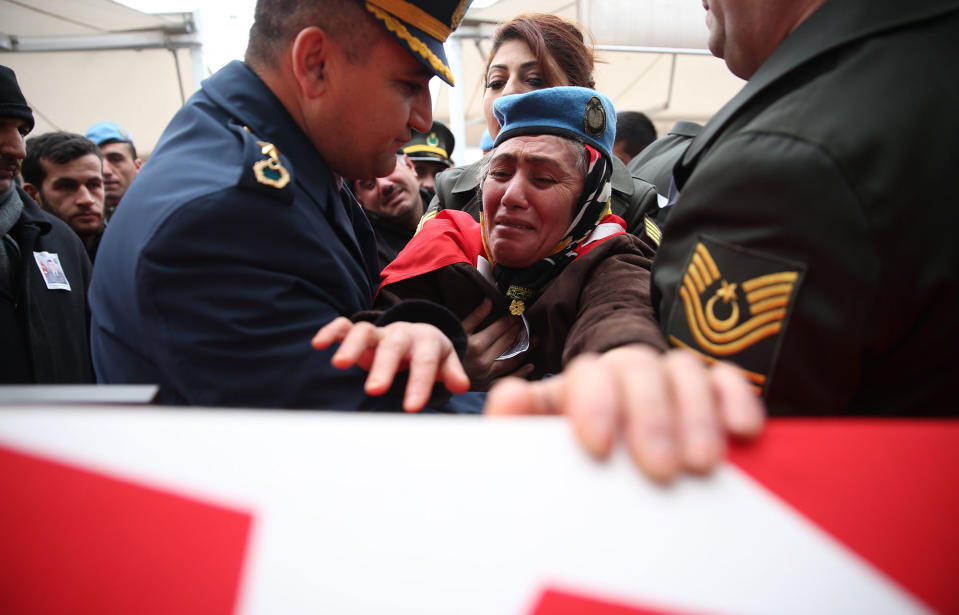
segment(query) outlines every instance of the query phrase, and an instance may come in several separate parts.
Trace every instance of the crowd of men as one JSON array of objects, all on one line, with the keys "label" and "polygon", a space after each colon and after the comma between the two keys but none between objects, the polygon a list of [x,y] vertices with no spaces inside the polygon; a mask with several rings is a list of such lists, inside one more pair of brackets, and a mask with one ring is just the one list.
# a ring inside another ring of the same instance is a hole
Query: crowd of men
[{"label": "crowd of men", "polygon": [[[317,351],[304,344],[320,326],[369,309],[383,264],[411,237],[429,200],[434,175],[451,165],[452,134],[431,118],[429,78],[453,79],[442,45],[470,4],[415,2],[420,11],[401,11],[397,2],[259,0],[245,61],[232,63],[210,78],[178,114],[143,168],[128,133],[114,123],[96,124],[83,135],[56,132],[25,139],[35,123],[12,70],[0,67],[0,217],[4,352],[3,381],[91,382],[90,355],[100,382],[157,382],[167,403],[340,408],[398,408],[404,390],[365,382],[364,371],[334,369],[335,349]],[[681,124],[661,140],[632,136],[642,118],[623,113],[618,155],[656,188],[670,221],[654,269],[654,302],[664,333],[672,344],[716,359],[741,342],[706,315],[704,322],[720,331],[708,342],[687,315],[698,287],[691,254],[707,273],[743,280],[744,291],[770,276],[784,280],[784,303],[744,367],[775,407],[798,413],[947,412],[956,370],[957,247],[946,235],[956,214],[939,171],[957,158],[947,136],[958,131],[959,81],[943,73],[956,57],[959,0],[880,1],[804,0],[782,7],[714,0],[705,3],[711,51],[748,85],[698,133]],[[388,361],[398,364],[422,353],[441,363],[460,351],[455,342],[464,330],[441,310],[400,305],[379,316]],[[643,394],[573,418],[603,423],[602,434],[633,421],[651,434],[647,450],[662,450],[665,439],[682,448],[707,426],[715,432],[736,431],[735,421],[676,410],[682,421]],[[494,395],[489,403],[561,411],[574,389],[610,379],[609,390],[628,391],[637,356],[614,353],[596,358],[603,370],[586,368]],[[676,360],[642,355],[644,378],[667,373]],[[586,426],[584,432],[598,450],[611,440]],[[708,304],[737,298],[735,282]],[[884,96],[890,79],[902,84],[896,96]]]},{"label": "crowd of men", "polygon": [[0,383],[86,383],[95,381],[89,353],[87,290],[96,253],[107,219],[105,207],[115,208],[141,165],[129,134],[115,123],[105,122],[92,126],[85,135],[62,131],[49,132],[24,139],[34,128],[34,118],[12,70],[0,65],[0,154],[4,163],[0,179],[2,248],[0,252],[0,288],[3,316],[1,326],[3,344]]}]

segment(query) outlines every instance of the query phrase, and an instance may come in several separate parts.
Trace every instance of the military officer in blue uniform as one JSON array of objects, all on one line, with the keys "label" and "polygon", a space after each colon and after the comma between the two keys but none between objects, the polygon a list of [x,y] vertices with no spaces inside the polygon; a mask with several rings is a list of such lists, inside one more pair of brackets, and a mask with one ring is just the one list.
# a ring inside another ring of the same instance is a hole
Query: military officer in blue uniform
[{"label": "military officer in blue uniform", "polygon": [[[159,383],[161,402],[178,404],[352,409],[381,407],[399,409],[402,390],[380,398],[368,397],[360,369],[338,370],[331,366],[332,349],[316,351],[309,344],[316,330],[338,317],[369,309],[378,280],[375,240],[368,221],[340,178],[383,176],[395,165],[395,154],[415,130],[428,131],[432,121],[428,81],[435,75],[453,84],[442,43],[463,17],[469,0],[441,2],[389,0],[259,0],[244,62],[233,62],[211,77],[173,118],[111,223],[101,245],[90,291],[93,361],[100,383]],[[463,334],[458,322],[422,306],[405,312],[399,320],[426,320],[447,328],[441,340],[440,361],[456,360],[449,338]]]}]

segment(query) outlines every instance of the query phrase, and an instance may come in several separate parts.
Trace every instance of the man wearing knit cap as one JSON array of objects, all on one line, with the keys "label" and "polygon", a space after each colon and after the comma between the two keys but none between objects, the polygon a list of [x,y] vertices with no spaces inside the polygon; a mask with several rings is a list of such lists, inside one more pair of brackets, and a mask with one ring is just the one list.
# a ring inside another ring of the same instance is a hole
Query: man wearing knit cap
[{"label": "man wearing knit cap", "polygon": [[[401,0],[258,0],[245,61],[231,63],[210,78],[174,117],[112,218],[99,249],[90,295],[94,365],[101,383],[158,383],[162,403],[279,407],[419,409],[429,399],[433,386],[423,386],[418,361],[408,373],[408,387],[390,387],[393,377],[332,367],[333,349],[314,350],[309,343],[318,329],[336,318],[371,308],[379,271],[373,230],[342,178],[384,176],[396,167],[396,153],[416,130],[428,131],[433,120],[429,81],[434,76],[454,81],[442,44],[463,18],[469,1]],[[448,335],[425,323],[395,322],[397,364],[423,349],[453,389],[469,386],[451,339],[466,340],[460,322],[445,309],[430,304],[393,320],[419,319],[443,326]]]},{"label": "man wearing knit cap", "polygon": [[142,165],[142,160],[138,158],[136,150],[129,132],[115,122],[101,122],[90,127],[84,135],[98,146],[102,155],[105,199],[105,219],[108,221]]},{"label": "man wearing knit cap", "polygon": [[34,118],[11,69],[0,65],[0,383],[86,383],[92,380],[87,331],[86,292],[90,277],[90,264],[81,241],[65,223],[41,209],[15,182],[25,153],[24,138],[34,127]]}]

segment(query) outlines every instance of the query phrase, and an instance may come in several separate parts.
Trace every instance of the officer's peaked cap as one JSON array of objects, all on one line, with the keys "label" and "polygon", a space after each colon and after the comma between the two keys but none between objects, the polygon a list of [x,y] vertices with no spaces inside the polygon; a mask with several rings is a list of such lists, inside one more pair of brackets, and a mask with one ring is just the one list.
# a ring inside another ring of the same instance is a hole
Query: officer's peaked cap
[{"label": "officer's peaked cap", "polygon": [[452,86],[454,79],[442,44],[459,25],[473,0],[365,0],[365,7],[385,28],[396,40],[431,71]]},{"label": "officer's peaked cap", "polygon": [[451,157],[455,144],[455,139],[450,129],[440,122],[434,121],[429,132],[425,133],[414,132],[410,141],[405,144],[403,151],[412,161],[442,163],[448,167],[452,165]]}]

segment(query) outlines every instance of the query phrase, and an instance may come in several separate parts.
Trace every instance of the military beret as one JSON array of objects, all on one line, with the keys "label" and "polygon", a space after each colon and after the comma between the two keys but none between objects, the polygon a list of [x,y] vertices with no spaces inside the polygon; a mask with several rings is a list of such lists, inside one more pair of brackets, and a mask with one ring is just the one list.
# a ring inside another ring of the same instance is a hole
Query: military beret
[{"label": "military beret", "polygon": [[403,146],[403,152],[413,161],[442,163],[448,166],[452,166],[451,156],[455,146],[455,139],[451,131],[442,123],[434,120],[429,133],[414,132],[412,138]]},{"label": "military beret", "polygon": [[480,142],[480,148],[483,152],[487,152],[493,148],[493,141],[490,133],[488,129],[484,129]]},{"label": "military beret", "polygon": [[132,139],[128,131],[119,125],[113,122],[101,122],[92,126],[86,131],[85,136],[99,146],[108,142],[127,142],[132,143]]},{"label": "military beret", "polygon": [[15,71],[5,66],[0,66],[0,117],[23,119],[27,125],[27,132],[33,129],[35,122],[32,112],[25,99],[17,81]]},{"label": "military beret", "polygon": [[604,95],[591,89],[573,86],[561,86],[542,89],[520,94],[504,96],[495,100],[493,106],[494,115],[500,124],[501,129],[494,142],[495,147],[510,138],[523,135],[552,134],[569,138],[591,145],[611,159],[615,138],[615,125],[616,111],[610,100]]},{"label": "military beret", "polygon": [[386,29],[396,40],[431,71],[449,84],[454,86],[454,79],[442,44],[459,25],[473,0],[366,0],[365,7]]}]

